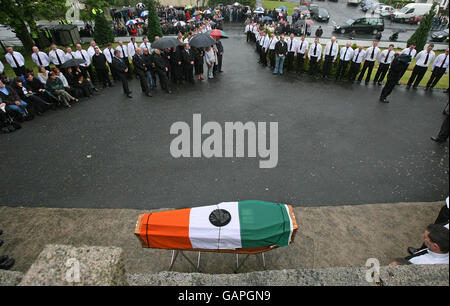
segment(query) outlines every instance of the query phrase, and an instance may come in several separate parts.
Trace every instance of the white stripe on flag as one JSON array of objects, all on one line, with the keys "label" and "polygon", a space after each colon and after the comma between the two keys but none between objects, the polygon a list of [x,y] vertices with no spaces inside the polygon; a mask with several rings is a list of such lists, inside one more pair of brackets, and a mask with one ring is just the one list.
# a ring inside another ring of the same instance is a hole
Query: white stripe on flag
[{"label": "white stripe on flag", "polygon": [[293,231],[293,224],[292,219],[289,212],[289,208],[285,203],[284,207],[285,206],[289,219],[290,228],[290,232],[289,237],[288,244],[290,244],[291,239]]},{"label": "white stripe on flag", "polygon": [[[238,202],[226,202],[215,205],[193,208],[190,211],[189,226],[189,237],[193,248],[206,249],[233,249],[241,247],[240,229],[238,205]],[[225,209],[230,213],[231,217],[230,223],[223,227],[217,227],[210,223],[209,216],[215,209]]]}]

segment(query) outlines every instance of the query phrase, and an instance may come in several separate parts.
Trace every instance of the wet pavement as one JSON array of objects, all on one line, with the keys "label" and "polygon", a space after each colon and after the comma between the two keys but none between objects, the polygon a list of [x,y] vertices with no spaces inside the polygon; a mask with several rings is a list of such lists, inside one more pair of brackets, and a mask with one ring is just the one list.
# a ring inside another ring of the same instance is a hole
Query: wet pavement
[{"label": "wet pavement", "polygon": [[[222,42],[225,49],[224,72],[215,79],[198,83],[194,86],[182,85],[171,96],[157,89],[152,98],[142,96],[137,79],[132,81],[133,99],[125,99],[120,84],[111,89],[103,90],[90,99],[82,101],[71,109],[58,109],[25,124],[23,130],[0,137],[0,183],[2,187],[0,205],[25,206],[154,209],[164,207],[178,208],[213,204],[225,201],[256,199],[305,206],[432,201],[440,201],[448,195],[448,142],[439,145],[430,140],[430,136],[436,135],[444,118],[441,112],[449,97],[441,91],[407,90],[402,86],[396,88],[390,98],[391,104],[377,103],[381,88],[373,85],[340,84],[293,75],[273,76],[270,70],[259,66],[253,46],[246,43],[240,27],[227,27],[225,31],[232,37]],[[202,122],[215,121],[224,126],[225,122],[278,122],[278,166],[271,169],[259,169],[259,158],[172,158],[169,146],[176,135],[169,135],[172,123],[183,121],[191,126],[194,113],[201,114]]]}]

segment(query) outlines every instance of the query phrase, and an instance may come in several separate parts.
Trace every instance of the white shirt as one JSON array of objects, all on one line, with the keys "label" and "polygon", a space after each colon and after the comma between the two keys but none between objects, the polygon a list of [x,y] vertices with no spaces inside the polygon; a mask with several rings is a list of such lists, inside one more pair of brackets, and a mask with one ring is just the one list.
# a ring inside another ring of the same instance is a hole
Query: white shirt
[{"label": "white shirt", "polygon": [[366,51],[364,50],[355,49],[353,55],[354,53],[352,61],[358,64],[360,64],[364,59],[366,55]]},{"label": "white shirt", "polygon": [[24,59],[22,55],[19,52],[13,51],[13,55],[17,62],[19,66],[19,67],[16,65],[11,53],[6,53],[5,58],[9,65],[13,68],[18,68],[20,67],[24,66]]},{"label": "white shirt", "polygon": [[[322,47],[318,42],[317,47],[317,49],[315,43],[312,43],[310,46],[308,54],[308,58],[310,59],[310,57],[317,57],[318,61],[320,59],[322,51]],[[316,48],[316,53],[314,53],[314,49]]]},{"label": "white shirt", "polygon": [[338,52],[339,48],[337,43],[335,42],[333,43],[332,50],[331,47],[331,41],[327,43],[323,53],[323,58],[324,58],[330,54],[330,49],[331,49],[331,55],[333,58],[334,61],[337,57]]},{"label": "white shirt", "polygon": [[120,51],[120,58],[128,57],[128,50],[127,46],[123,45],[122,46],[118,45],[115,49]]},{"label": "white shirt", "polygon": [[263,45],[262,45],[265,52],[267,52],[267,51],[269,47],[270,39],[268,35],[266,35],[263,40]]},{"label": "white shirt", "polygon": [[111,49],[105,48],[103,52],[103,54],[104,54],[106,58],[108,63],[112,63],[112,59],[114,56],[114,51],[115,51],[112,47]]},{"label": "white shirt", "polygon": [[130,40],[130,43],[128,43],[128,53],[129,57],[133,57],[137,48],[138,48],[136,43],[133,44]]},{"label": "white shirt", "polygon": [[0,73],[3,73],[4,69],[4,66],[2,62],[0,60]]},{"label": "white shirt", "polygon": [[297,43],[295,39],[296,38],[291,39],[290,36],[287,40],[288,52],[296,52],[297,47]]},{"label": "white shirt", "polygon": [[69,85],[67,80],[63,73],[59,73],[61,74],[57,75],[57,79],[58,77],[61,81],[64,87],[68,87]]},{"label": "white shirt", "polygon": [[275,46],[278,41],[278,38],[277,40],[276,36],[272,37],[271,37],[269,41],[269,48],[270,50],[274,50],[275,48]]},{"label": "white shirt", "polygon": [[413,264],[449,264],[449,253],[443,254],[441,254],[435,253],[427,249],[427,251],[424,255],[420,255],[416,257],[414,257],[408,260]]},{"label": "white shirt", "polygon": [[[435,57],[435,52],[431,50],[430,49],[429,55],[427,51],[428,50],[424,50],[420,52],[419,52],[416,57],[416,65],[422,67],[428,67]],[[428,59],[427,57],[428,54]],[[424,61],[426,60],[427,62]]]},{"label": "white shirt", "polygon": [[[435,67],[436,67],[440,68],[441,66],[446,69],[446,73],[448,73],[449,69],[449,55],[447,55],[444,53],[439,55],[438,55],[434,61],[431,70],[433,71]],[[447,199],[447,207],[448,205],[448,197]],[[445,59],[445,63],[444,61]]]},{"label": "white shirt", "polygon": [[403,49],[401,54],[411,55],[411,60],[414,59],[415,56],[417,51],[416,50],[416,49],[411,50],[410,48],[407,48]]},{"label": "white shirt", "polygon": [[381,52],[380,55],[379,59],[378,59],[380,64],[390,64],[393,60],[395,55],[395,51],[394,50],[390,50],[386,49]]},{"label": "white shirt", "polygon": [[[373,46],[366,49],[366,60],[369,61],[375,62],[379,55],[380,51],[381,50],[377,47],[374,48]],[[373,53],[373,58],[372,55],[372,51]],[[374,53],[373,51],[374,49]]]},{"label": "white shirt", "polygon": [[66,53],[65,55],[65,59],[66,61],[71,59],[78,58],[76,57],[74,52],[70,52],[72,53]]},{"label": "white shirt", "polygon": [[80,64],[80,66],[82,66],[86,67],[90,65],[90,57],[86,50],[80,50],[82,51],[76,50],[78,51],[74,52],[75,58],[82,59],[84,59],[86,62],[84,64]]},{"label": "white shirt", "polygon": [[[90,60],[92,60],[92,57],[95,53],[95,45],[94,47],[90,46],[87,51],[88,55],[90,56]],[[101,50],[100,51],[101,53]]]},{"label": "white shirt", "polygon": [[[34,63],[38,66],[42,65],[45,67],[49,66],[50,62],[50,60],[48,56],[43,52],[39,51],[38,53],[33,52],[31,56],[32,59]],[[40,58],[41,64],[39,61]]]},{"label": "white shirt", "polygon": [[340,50],[340,60],[343,61],[349,61],[353,58],[354,50],[350,47],[342,47]]},{"label": "white shirt", "polygon": [[[56,65],[60,65],[64,63],[66,60],[64,51],[63,51],[60,49],[56,49],[56,51],[52,50],[49,53],[49,57],[51,62]],[[59,62],[58,58],[56,55],[57,53],[61,62]]]},{"label": "white shirt", "polygon": [[306,39],[305,40],[301,40],[298,42],[296,52],[301,54],[305,54],[307,52],[309,43],[308,42]]}]

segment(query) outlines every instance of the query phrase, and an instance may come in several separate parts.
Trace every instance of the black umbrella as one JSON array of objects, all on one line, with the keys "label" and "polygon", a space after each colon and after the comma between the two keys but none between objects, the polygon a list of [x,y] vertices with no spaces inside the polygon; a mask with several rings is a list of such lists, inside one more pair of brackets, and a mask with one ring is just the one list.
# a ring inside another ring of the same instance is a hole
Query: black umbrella
[{"label": "black umbrella", "polygon": [[76,58],[75,59],[71,59],[63,63],[60,67],[62,68],[66,68],[70,67],[77,66],[86,62],[84,59],[80,59]]},{"label": "black umbrella", "polygon": [[212,38],[209,34],[203,33],[202,33],[194,35],[189,41],[189,44],[194,47],[199,48],[204,48],[209,47],[215,44],[216,42],[216,40]]},{"label": "black umbrella", "polygon": [[152,44],[152,48],[157,49],[163,50],[164,49],[176,47],[180,45],[180,41],[177,38],[173,37],[163,37],[159,39],[154,41]]}]

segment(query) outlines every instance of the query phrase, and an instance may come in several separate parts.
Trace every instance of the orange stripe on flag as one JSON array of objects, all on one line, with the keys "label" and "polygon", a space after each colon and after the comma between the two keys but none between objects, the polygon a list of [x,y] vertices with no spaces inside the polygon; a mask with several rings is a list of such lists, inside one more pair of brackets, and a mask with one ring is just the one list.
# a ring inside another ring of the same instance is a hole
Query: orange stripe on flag
[{"label": "orange stripe on flag", "polygon": [[190,208],[186,209],[159,212],[148,214],[144,214],[140,228],[140,235],[142,240],[151,248],[174,249],[191,249],[192,247],[189,237],[189,224]]}]

